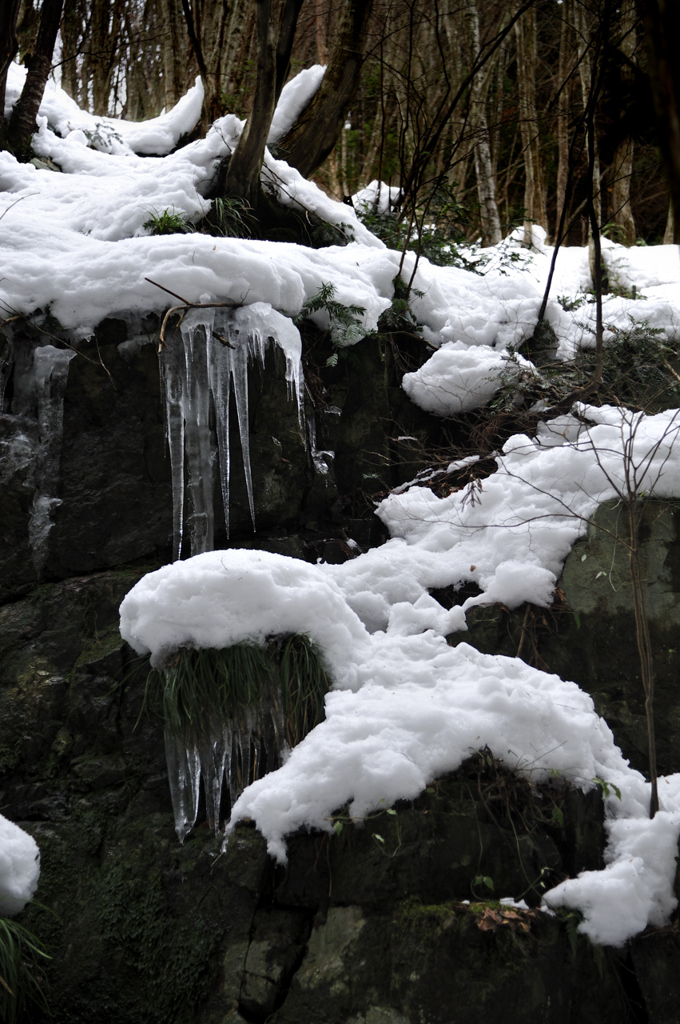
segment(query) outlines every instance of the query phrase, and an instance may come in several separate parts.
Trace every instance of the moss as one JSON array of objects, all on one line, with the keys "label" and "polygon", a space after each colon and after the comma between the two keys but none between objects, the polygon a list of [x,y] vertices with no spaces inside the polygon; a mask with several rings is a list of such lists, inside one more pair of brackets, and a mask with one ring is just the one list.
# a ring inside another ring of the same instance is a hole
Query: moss
[{"label": "moss", "polygon": [[4,743],[0,744],[0,776],[1,776],[16,769],[21,759],[21,739],[19,738],[13,743]]}]

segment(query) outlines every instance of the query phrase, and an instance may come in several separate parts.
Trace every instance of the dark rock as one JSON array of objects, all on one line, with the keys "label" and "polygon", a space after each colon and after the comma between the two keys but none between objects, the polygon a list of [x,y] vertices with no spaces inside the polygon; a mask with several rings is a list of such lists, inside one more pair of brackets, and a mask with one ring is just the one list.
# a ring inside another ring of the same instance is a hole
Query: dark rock
[{"label": "dark rock", "polygon": [[[599,508],[585,538],[576,543],[566,560],[556,603],[552,609],[524,608],[511,612],[499,605],[473,607],[467,615],[468,632],[451,635],[451,643],[468,642],[485,653],[521,656],[538,667],[575,681],[593,697],[598,713],[607,720],[622,751],[636,769],[647,772],[647,729],[626,544],[625,510],[616,503],[607,503]],[[659,772],[668,775],[680,769],[680,695],[676,684],[680,669],[680,541],[678,511],[673,504],[649,499],[644,506],[642,522],[642,566],[654,661],[656,746]]]}]

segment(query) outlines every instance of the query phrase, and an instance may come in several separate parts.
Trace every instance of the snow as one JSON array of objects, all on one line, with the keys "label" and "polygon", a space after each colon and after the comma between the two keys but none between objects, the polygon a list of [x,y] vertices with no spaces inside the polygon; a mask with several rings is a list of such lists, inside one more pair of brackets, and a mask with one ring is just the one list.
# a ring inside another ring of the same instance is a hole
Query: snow
[{"label": "snow", "polygon": [[271,146],[279,142],[309,103],[320,86],[326,69],[325,65],[315,65],[301,71],[283,87],[274,115],[267,140],[267,145]]},{"label": "snow", "polygon": [[0,915],[11,916],[18,914],[32,897],[37,887],[40,871],[40,854],[35,840],[17,825],[0,814]]},{"label": "snow", "polygon": [[[299,827],[329,829],[332,812],[347,804],[356,820],[398,799],[415,797],[434,778],[458,767],[469,754],[486,746],[509,766],[540,782],[557,775],[584,789],[599,779],[621,790],[623,800],[608,798],[610,823],[606,870],[582,874],[545,895],[548,905],[578,906],[584,913],[583,929],[596,942],[619,945],[646,924],[664,922],[675,905],[671,872],[680,831],[680,803],[661,804],[665,814],[648,828],[649,785],[624,760],[607,725],[595,713],[592,699],[574,684],[534,669],[518,659],[482,655],[464,643],[450,648],[445,635],[465,629],[465,612],[476,604],[499,601],[512,608],[526,601],[548,606],[564,558],[601,501],[624,492],[626,469],[633,467],[637,489],[665,497],[680,492],[679,417],[673,410],[648,417],[615,407],[581,407],[581,422],[558,423],[547,445],[518,434],[506,443],[495,474],[485,480],[472,501],[469,487],[442,500],[418,485],[385,500],[378,510],[393,536],[385,544],[341,565],[316,565],[258,551],[213,552],[167,566],[141,580],[121,605],[121,633],[139,653],[148,653],[159,666],[180,645],[219,647],[297,632],[307,633],[322,650],[334,688],[326,699],[326,718],[291,754],[283,767],[249,786],[233,805],[232,822],[251,817],[265,836],[272,856],[285,860],[285,836]],[[476,581],[483,592],[446,612],[426,591],[468,580]],[[616,915],[616,907],[629,891],[629,911]],[[680,776],[666,780],[671,798]]]},{"label": "snow", "polygon": [[393,210],[401,195],[401,189],[397,186],[390,186],[383,182],[373,180],[369,185],[352,196],[352,204],[361,216],[372,215],[383,216]]},{"label": "snow", "polygon": [[[244,815],[255,820],[275,857],[284,861],[286,836],[299,827],[330,829],[330,814],[346,804],[358,821],[373,809],[416,794],[483,746],[535,781],[555,777],[586,789],[598,778],[622,793],[606,799],[608,838],[605,869],[568,880],[546,895],[546,905],[577,907],[584,913],[582,928],[594,941],[619,946],[647,924],[663,924],[675,905],[672,883],[680,822],[680,775],[661,780],[662,812],[648,821],[649,785],[628,767],[590,697],[575,685],[513,659],[480,654],[465,643],[450,647],[445,637],[464,630],[466,611],[482,603],[549,605],[564,559],[602,501],[627,493],[626,472],[633,467],[633,491],[664,497],[680,496],[679,415],[675,410],[648,417],[619,408],[581,406],[538,429],[536,439],[517,434],[504,443],[494,475],[440,499],[419,481],[388,496],[376,510],[391,534],[388,542],[341,565],[315,565],[258,551],[212,551],[212,466],[208,422],[212,400],[219,436],[225,513],[229,513],[225,418],[233,389],[248,476],[246,381],[249,357],[260,358],[270,338],[284,350],[291,395],[300,399],[300,338],[291,320],[324,284],[332,284],[337,302],[365,306],[361,327],[369,334],[394,297],[394,278],[413,283],[411,309],[433,354],[422,367],[404,378],[404,389],[421,408],[445,416],[480,407],[514,374],[535,370],[517,351],[534,332],[553,252],[538,228],[530,252],[521,247],[521,229],[490,251],[482,275],[391,251],[362,223],[353,207],[338,202],[267,152],[261,178],[281,202],[339,228],[351,244],[320,248],[190,233],[153,237],[144,224],[170,210],[193,228],[211,208],[210,191],[218,164],[236,145],[245,123],[230,114],[216,121],[204,138],[174,149],[199,118],[202,96],[199,82],[171,111],[138,125],[82,112],[56,85],[47,86],[34,151],[60,168],[62,174],[0,154],[0,304],[23,315],[49,310],[79,344],[105,316],[167,310],[168,296],[153,281],[194,302],[230,302],[237,310],[194,310],[161,354],[172,467],[176,550],[181,549],[185,464],[194,517],[190,525],[193,556],[142,578],[121,605],[121,632],[134,648],[161,668],[179,646],[217,647],[303,632],[318,644],[332,681],[325,720],[293,750],[285,764],[235,797],[232,824]],[[641,321],[680,338],[680,263],[677,247],[626,248],[604,241],[604,259],[618,293],[604,300],[605,340]],[[594,342],[594,312],[586,247],[561,249],[546,317],[556,336],[556,358],[567,359]],[[59,463],[47,435],[58,438],[62,390],[72,352],[38,346],[31,387],[43,393],[42,483],[33,519],[36,558],[50,525]],[[234,737],[222,732],[209,750],[188,750],[165,737],[180,838],[196,821],[199,771],[213,808]],[[36,845],[21,830],[0,818],[0,886],[19,907],[37,883]],[[283,91],[270,138],[273,145],[320,85],[322,67],[298,75]],[[447,611],[430,594],[431,589],[476,583],[481,593]],[[360,213],[377,200],[379,214],[398,196],[376,181],[354,198]],[[12,67],[7,96],[8,110],[20,92],[24,70]],[[234,351],[214,344],[220,332],[232,339]]]},{"label": "snow", "polygon": [[[534,669],[518,659],[482,654],[463,642],[453,649],[428,623],[419,632],[388,628],[370,635],[323,569],[291,558],[258,551],[233,550],[203,554],[149,574],[127,595],[121,607],[121,632],[139,654],[150,653],[158,666],[181,644],[220,648],[241,642],[261,643],[269,636],[304,631],[321,647],[334,688],[326,697],[326,719],[291,752],[283,767],[250,785],[233,804],[232,824],[244,817],[253,819],[266,838],[270,855],[286,861],[285,836],[301,827],[330,831],[332,813],[347,805],[349,815],[359,822],[375,809],[417,796],[432,780],[456,768],[472,753],[487,746],[509,766],[536,782],[559,779],[586,790],[599,778],[610,786],[607,867],[601,872],[586,872],[546,893],[546,906],[576,906],[585,913],[582,928],[594,942],[619,946],[648,923],[663,924],[676,905],[672,886],[680,822],[680,775],[662,780],[663,812],[648,821],[649,785],[623,758],[606,723],[596,714],[592,699],[573,683]],[[454,609],[459,622],[449,621],[447,628],[464,628],[460,609]]]},{"label": "snow", "polygon": [[404,375],[402,385],[411,401],[426,411],[445,416],[473,410],[486,405],[503,384],[512,382],[520,370],[534,371],[533,364],[518,354],[513,357],[506,348],[499,351],[483,345],[468,346],[461,342],[446,342],[419,370]]},{"label": "snow", "polygon": [[[38,114],[39,118],[44,118],[51,129],[64,138],[73,133],[76,137],[104,153],[121,155],[142,154],[164,155],[172,151],[182,137],[190,133],[200,118],[204,92],[201,80],[197,78],[195,84],[170,111],[152,119],[139,123],[114,118],[94,116],[82,110],[72,98],[52,80],[48,80]],[[5,99],[5,116],[9,115],[21,92],[27,72],[24,66],[13,63],[9,67]]]},{"label": "snow", "polygon": [[270,635],[308,633],[322,648],[335,667],[336,681],[342,685],[354,685],[356,672],[353,666],[344,663],[343,656],[346,649],[367,643],[368,632],[347,604],[338,586],[316,566],[276,554],[235,550],[206,552],[184,561],[178,561],[144,577],[128,594],[121,605],[121,634],[139,654],[150,653],[153,666],[160,666],[169,653],[184,645],[220,648],[243,642],[262,643]]}]

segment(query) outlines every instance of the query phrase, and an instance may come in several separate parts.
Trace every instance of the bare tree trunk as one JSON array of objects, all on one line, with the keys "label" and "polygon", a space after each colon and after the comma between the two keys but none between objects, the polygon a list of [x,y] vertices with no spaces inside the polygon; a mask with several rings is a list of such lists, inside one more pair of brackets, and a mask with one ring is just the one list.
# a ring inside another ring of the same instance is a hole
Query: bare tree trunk
[{"label": "bare tree trunk", "polygon": [[277,34],[275,30],[275,20],[272,16],[272,0],[257,0],[257,36],[258,44],[256,88],[251,111],[235,151],[228,161],[225,186],[225,191],[244,200],[254,209],[259,205],[261,167],[267,138],[276,104],[277,54]]},{"label": "bare tree trunk", "polygon": [[612,219],[621,229],[620,236],[617,240],[628,246],[634,245],[637,237],[636,227],[630,200],[631,184],[633,169],[634,140],[630,138],[624,140],[616,147],[611,171],[611,197]]},{"label": "bare tree trunk", "polygon": [[674,208],[672,198],[669,200],[667,220],[663,240],[663,244],[673,244],[675,241],[675,225]]},{"label": "bare tree trunk", "polygon": [[372,179],[372,171],[377,159],[383,135],[384,126],[382,105],[379,104],[376,113],[372,128],[370,139],[362,165],[360,177],[360,187],[365,187]]},{"label": "bare tree trunk", "polygon": [[8,71],[17,51],[18,43],[16,32],[16,27],[20,4],[20,0],[7,0],[0,7],[0,148],[6,148],[6,142],[8,122],[4,115],[6,88],[6,83]]},{"label": "bare tree trunk", "polygon": [[319,64],[326,65],[328,61],[328,54],[326,34],[326,26],[323,7],[324,8],[323,0],[314,0],[315,39],[317,59]]},{"label": "bare tree trunk", "polygon": [[41,20],[34,53],[26,57],[28,72],[21,95],[12,112],[8,129],[8,139],[9,147],[19,159],[28,159],[30,148],[30,140],[36,126],[36,118],[50,71],[54,49],[62,12],[63,0],[44,0],[41,15]]},{"label": "bare tree trunk", "polygon": [[530,7],[515,25],[518,73],[517,77],[521,132],[525,166],[525,193],[524,246],[532,245],[532,224],[538,224],[547,229],[547,219],[541,162],[540,157],[539,134],[536,101],[537,31],[535,7]]},{"label": "bare tree trunk", "polygon": [[556,187],[556,213],[555,242],[560,241],[557,236],[563,208],[567,198],[566,194],[569,169],[569,149],[568,122],[570,102],[570,83],[568,76],[569,53],[572,42],[570,27],[570,7],[572,0],[563,0],[558,73],[558,86],[560,90],[558,99],[556,128],[558,147],[558,163]]},{"label": "bare tree trunk", "polygon": [[358,82],[366,44],[368,24],[374,0],[347,0],[325,75],[319,89],[299,118],[278,144],[287,161],[308,177],[326,158],[338,140]]},{"label": "bare tree trunk", "polygon": [[632,585],[636,628],[636,637],[644,692],[648,747],[649,772],[651,785],[650,816],[652,819],[659,809],[654,713],[654,676],[653,653],[646,609],[645,586],[642,569],[639,539],[640,529],[640,521],[637,497],[629,491],[627,502],[630,538],[629,561]]},{"label": "bare tree trunk", "polygon": [[[621,241],[627,245],[634,245],[637,235],[630,197],[633,168],[634,142],[632,136],[621,140],[615,148],[612,167],[611,201],[613,221],[621,228]],[[630,63],[633,59],[637,43],[636,24],[636,12],[634,0],[625,0],[620,12],[621,41],[620,48]],[[622,75],[632,80],[633,72],[629,63],[622,68]]]},{"label": "bare tree trunk", "polygon": [[[475,166],[482,232],[482,247],[497,245],[502,239],[502,235],[496,199],[496,185],[491,158],[490,139],[486,114],[486,100],[491,76],[487,73],[475,77],[471,85],[470,108],[470,126],[475,135],[474,154]],[[475,58],[480,51],[479,19],[476,0],[466,0],[466,11],[470,48]]]},{"label": "bare tree trunk", "polygon": [[669,175],[674,213],[674,241],[680,244],[680,63],[677,59],[677,41],[680,36],[680,5],[666,0],[644,0],[642,6],[645,14],[646,34],[650,57],[651,73],[659,133],[659,139]]},{"label": "bare tree trunk", "polygon": [[[590,186],[589,184],[588,207],[590,211],[588,233],[589,257],[590,270],[594,286],[597,292],[597,280],[601,279],[602,267],[598,265],[599,257],[596,252],[596,244],[593,234],[593,224],[602,225],[601,171],[598,145],[592,122],[594,118],[594,109],[590,110],[588,128],[588,151]],[[574,25],[576,37],[583,108],[585,111],[589,107],[595,72],[590,46],[591,36],[586,10],[581,0],[575,0],[574,9]]]},{"label": "bare tree trunk", "polygon": [[62,87],[74,100],[79,101],[79,81],[77,62],[77,55],[80,48],[80,41],[82,26],[82,20],[79,4],[68,4],[64,12],[61,25],[62,47]]},{"label": "bare tree trunk", "polygon": [[185,28],[181,12],[181,7],[177,0],[160,0],[159,5],[161,15],[165,23],[165,31],[163,36],[162,55],[163,77],[163,99],[166,109],[172,108],[179,100],[185,91],[187,58]]}]

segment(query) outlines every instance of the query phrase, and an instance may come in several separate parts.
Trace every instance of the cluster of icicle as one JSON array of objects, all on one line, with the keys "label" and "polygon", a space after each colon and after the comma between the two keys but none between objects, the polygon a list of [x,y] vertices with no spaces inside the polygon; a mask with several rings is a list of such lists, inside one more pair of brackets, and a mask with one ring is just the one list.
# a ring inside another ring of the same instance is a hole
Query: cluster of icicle
[{"label": "cluster of icicle", "polygon": [[[285,353],[288,396],[297,402],[298,416],[302,427],[302,395],[301,338],[293,322],[263,301],[240,307],[193,308],[185,315],[177,331],[168,333],[160,354],[161,382],[165,407],[167,440],[170,454],[173,509],[173,555],[180,558],[185,527],[185,470],[190,510],[187,515],[192,556],[214,548],[213,469],[218,454],[225,522],[228,536],[231,459],[230,442],[230,402],[233,391],[251,519],[256,528],[249,439],[248,374],[251,359],[264,366],[266,345],[271,342]],[[182,843],[196,821],[202,775],[208,816],[218,831],[224,782],[232,802],[266,764],[267,771],[277,766],[283,742],[283,723],[277,705],[272,701],[262,708],[244,712],[239,721],[215,722],[208,738],[196,743],[188,742],[167,730],[165,736],[166,756],[177,835]],[[210,421],[211,407],[214,411],[217,453],[212,438]]]},{"label": "cluster of icicle", "polygon": [[179,330],[169,334],[160,354],[161,382],[165,404],[166,431],[171,463],[173,511],[173,555],[179,560],[184,532],[184,496],[186,467],[191,512],[189,519],[191,555],[214,549],[213,470],[215,453],[211,439],[210,418],[211,402],[214,409],[225,524],[229,535],[229,493],[231,462],[229,431],[230,397],[233,389],[251,519],[256,527],[250,456],[248,400],[248,369],[251,358],[263,365],[267,343],[271,341],[285,353],[289,396],[297,401],[299,417],[302,410],[301,338],[293,322],[266,303],[257,302],[247,306],[228,308],[192,308],[183,319]]},{"label": "cluster of icicle", "polygon": [[238,718],[226,723],[215,720],[208,736],[196,742],[189,741],[165,729],[165,747],[176,834],[182,843],[195,824],[198,812],[201,776],[203,780],[207,818],[218,834],[220,827],[222,798],[225,785],[232,805],[245,787],[255,779],[279,766],[281,755],[285,747],[283,718],[279,702],[265,696],[261,708],[246,708]]}]

